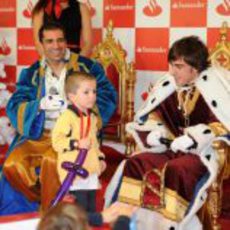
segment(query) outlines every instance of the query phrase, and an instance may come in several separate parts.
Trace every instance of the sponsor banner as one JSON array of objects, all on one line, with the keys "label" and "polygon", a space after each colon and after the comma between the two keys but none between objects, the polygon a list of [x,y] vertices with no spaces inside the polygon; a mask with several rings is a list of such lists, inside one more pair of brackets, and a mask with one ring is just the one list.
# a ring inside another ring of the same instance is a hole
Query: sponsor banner
[{"label": "sponsor banner", "polygon": [[32,11],[32,10],[35,5],[37,1],[38,0],[21,0],[17,2],[17,25],[18,27],[29,28],[31,27]]},{"label": "sponsor banner", "polygon": [[[208,28],[207,31],[207,44],[209,48],[209,49],[213,49],[218,41],[220,40],[219,28]],[[230,35],[229,33],[228,35]]]},{"label": "sponsor banner", "polygon": [[108,24],[109,20],[113,20],[115,28],[116,27],[134,27],[135,6],[135,0],[104,0],[104,26],[106,27]]},{"label": "sponsor banner", "polygon": [[21,65],[30,65],[38,59],[38,54],[35,48],[34,43],[33,37],[33,33],[32,29],[22,28],[20,29],[18,29],[18,53],[17,51],[18,57],[18,64]]},{"label": "sponsor banner", "polygon": [[88,5],[90,9],[90,12],[92,24],[93,28],[102,28],[103,26],[103,0],[88,0]]},{"label": "sponsor banner", "polygon": [[5,27],[16,27],[16,0],[1,0],[0,3],[0,28]]},{"label": "sponsor banner", "polygon": [[135,50],[136,54],[136,68],[140,70],[152,70],[163,71],[167,70],[168,65],[167,62],[167,55],[169,43],[169,30],[166,28],[151,28],[153,29],[147,28],[137,28],[136,31],[136,46]]},{"label": "sponsor banner", "polygon": [[177,40],[182,38],[183,37],[194,35],[192,36],[198,36],[205,44],[207,41],[207,29],[205,28],[170,28],[170,32],[169,45],[170,46]]},{"label": "sponsor banner", "polygon": [[11,87],[15,85],[16,79],[16,66],[14,65],[5,65],[5,68],[4,69],[6,73],[6,77],[4,78],[0,77],[0,82],[5,83],[7,85],[11,86]]},{"label": "sponsor banner", "polygon": [[101,42],[102,40],[102,30],[100,29],[94,28],[93,31],[93,42],[94,46],[95,46]]},{"label": "sponsor banner", "polygon": [[209,1],[207,12],[208,14],[208,19],[207,26],[210,27],[215,27],[219,28],[221,25],[223,21],[227,21],[229,24],[230,27],[230,0],[216,0],[214,1]]},{"label": "sponsor banner", "polygon": [[202,27],[206,26],[207,22],[207,0],[171,0],[171,27]]},{"label": "sponsor banner", "polygon": [[113,33],[115,40],[120,42],[122,46],[126,53],[126,58],[127,62],[129,62],[134,61],[135,55],[135,29],[133,28],[115,28],[113,32]]},{"label": "sponsor banner", "polygon": [[136,4],[135,19],[135,25],[137,28],[139,27],[143,28],[148,27],[146,28],[159,27],[169,27],[170,19],[170,1],[150,0],[142,0],[142,4]]},{"label": "sponsor banner", "polygon": [[16,48],[17,44],[16,33],[16,28],[5,28],[1,30],[0,37],[0,59],[3,60],[6,65],[16,65]]}]

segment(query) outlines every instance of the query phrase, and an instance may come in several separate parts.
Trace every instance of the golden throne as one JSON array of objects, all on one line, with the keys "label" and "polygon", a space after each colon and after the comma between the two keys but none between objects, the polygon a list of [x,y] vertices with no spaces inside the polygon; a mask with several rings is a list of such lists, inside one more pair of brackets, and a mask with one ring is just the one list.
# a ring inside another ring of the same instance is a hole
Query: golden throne
[{"label": "golden throne", "polygon": [[126,51],[122,47],[119,41],[116,41],[113,35],[113,24],[110,19],[108,26],[106,30],[106,35],[102,42],[97,45],[94,49],[92,56],[95,59],[104,67],[106,74],[114,86],[118,93],[118,99],[117,108],[115,112],[107,126],[103,130],[103,139],[111,140],[125,144],[126,148],[126,153],[130,153],[132,144],[130,138],[126,135],[125,128],[125,124],[133,120],[134,112],[134,87],[136,79],[134,67],[134,63],[127,63],[126,58]]},{"label": "golden throne", "polygon": [[[209,190],[207,201],[201,211],[200,215],[203,222],[204,228],[206,230],[221,230],[221,226],[218,221],[219,216],[220,217],[222,206],[223,188],[222,190],[223,180],[229,179],[230,173],[230,147],[224,143],[218,141],[212,146],[217,150],[219,158],[219,171],[216,180],[212,185]],[[230,42],[227,37],[228,29],[228,25],[225,21],[220,29],[220,36],[214,48],[210,52],[210,60],[213,65],[219,65],[229,70],[230,70]]]}]

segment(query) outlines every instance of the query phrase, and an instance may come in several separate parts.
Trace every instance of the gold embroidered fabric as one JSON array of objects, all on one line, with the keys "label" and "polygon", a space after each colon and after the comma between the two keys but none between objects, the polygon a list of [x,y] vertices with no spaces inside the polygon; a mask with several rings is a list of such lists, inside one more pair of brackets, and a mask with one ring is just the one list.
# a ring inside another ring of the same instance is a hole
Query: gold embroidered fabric
[{"label": "gold embroidered fabric", "polygon": [[225,135],[229,132],[224,126],[224,125],[219,122],[212,122],[214,123],[210,123],[209,126],[213,132],[214,132],[216,136]]},{"label": "gold embroidered fabric", "polygon": [[181,110],[185,119],[185,127],[189,126],[189,116],[192,112],[194,110],[195,106],[200,94],[198,90],[194,87],[196,86],[187,86],[189,87],[184,87],[177,90],[178,108],[180,110]]}]

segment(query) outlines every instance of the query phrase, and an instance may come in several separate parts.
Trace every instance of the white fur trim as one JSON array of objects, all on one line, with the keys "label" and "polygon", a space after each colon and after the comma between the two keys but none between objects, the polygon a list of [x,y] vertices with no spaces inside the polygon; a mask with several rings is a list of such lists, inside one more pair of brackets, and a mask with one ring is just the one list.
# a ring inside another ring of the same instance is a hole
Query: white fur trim
[{"label": "white fur trim", "polygon": [[105,203],[104,204],[104,208],[108,208],[111,205],[113,196],[118,186],[118,184],[122,176],[125,164],[127,160],[123,160],[119,165],[117,168],[115,173],[109,183],[106,189],[104,196]]},{"label": "white fur trim", "polygon": [[[195,83],[200,92],[203,96],[207,104],[211,110],[215,115],[225,126],[229,131],[230,129],[230,112],[229,114],[230,108],[230,71],[224,70],[220,68],[212,67],[207,70],[202,72],[199,77]],[[213,103],[216,103],[216,107],[213,106]],[[206,80],[205,81],[205,76],[207,76]]]},{"label": "white fur trim", "polygon": [[180,136],[174,139],[173,142],[172,142],[170,147],[172,151],[176,153],[178,151],[182,151],[186,153],[191,151],[187,149],[194,144],[193,140],[188,136],[187,135],[183,135],[181,136]]},{"label": "white fur trim", "polygon": [[[199,154],[203,149],[203,148],[211,143],[215,137],[215,135],[207,125],[203,124],[197,124],[199,125],[191,126],[185,129],[184,133],[187,134],[188,134],[196,141],[198,145],[196,149],[192,149],[190,152],[194,153],[198,153]],[[206,129],[207,130],[211,131],[210,132],[205,134]]]},{"label": "white fur trim", "polygon": [[[150,229],[157,230],[169,230],[172,226],[176,230],[180,229],[179,228],[179,224],[176,222],[166,218],[161,214],[155,211],[153,211],[146,209],[140,208],[136,211],[135,216],[135,217],[137,225],[137,230],[141,230],[146,229],[146,230]],[[184,226],[183,230],[202,230],[202,226],[196,214],[186,226]]]},{"label": "white fur trim", "polygon": [[156,106],[160,104],[163,100],[169,96],[174,92],[176,88],[176,84],[173,76],[169,74],[165,74],[167,75],[162,76],[160,80],[157,82],[152,91],[148,96],[148,97],[141,108],[138,110],[135,116],[134,120],[138,122],[139,123],[143,123],[143,121],[141,119],[142,117],[146,115],[154,109],[156,108]]},{"label": "white fur trim", "polygon": [[[179,226],[179,230],[184,230],[186,225],[190,222],[193,217],[201,207],[205,201],[207,197],[207,189],[209,188],[216,178],[218,171],[218,156],[217,154],[210,144],[204,149],[203,150],[199,155],[202,162],[207,168],[210,174],[209,178],[208,179],[205,184],[201,187],[197,194],[192,206],[187,214],[181,222]],[[213,140],[219,140],[219,138],[217,138]]]},{"label": "white fur trim", "polygon": [[[195,84],[211,110],[220,121],[222,123],[230,130],[230,103],[230,72],[220,69],[212,67],[207,70],[201,73],[199,77],[195,82]],[[210,174],[209,178],[207,180],[204,185],[200,188],[197,194],[192,206],[189,211],[183,219],[175,229],[182,230],[198,230],[202,229],[198,222],[196,227],[193,223],[195,217],[197,212],[206,200],[207,194],[207,190],[216,178],[218,170],[218,163],[217,158],[218,156],[215,151],[212,147],[211,144],[202,149],[199,155],[202,162],[207,168]],[[153,92],[149,95],[145,103],[137,113],[135,117],[135,121],[139,123],[143,123],[141,118],[147,115],[156,108],[159,104],[173,93],[176,89],[174,78],[170,75],[167,74],[162,78],[154,88]],[[127,127],[127,131],[129,131],[136,139],[135,129],[131,126],[132,127]],[[218,137],[213,140],[224,140],[229,145],[230,141],[223,137]],[[167,85],[170,87],[162,87],[162,82],[168,81],[173,84]],[[214,100],[217,104],[217,107],[213,106]],[[137,145],[141,146],[142,143],[137,141]],[[157,228],[156,229],[162,230],[165,228]],[[207,76],[207,80],[202,77]],[[151,101],[154,99],[154,102]]]},{"label": "white fur trim", "polygon": [[[225,70],[221,68],[211,67],[207,70],[202,72],[198,78],[195,82],[195,84],[199,91],[201,93],[210,109],[221,122],[230,130],[230,105],[229,107],[230,101],[230,71]],[[143,105],[137,112],[134,119],[136,121],[139,123],[143,123],[141,118],[149,113],[155,109],[158,105],[168,97],[175,91],[177,87],[173,76],[169,74],[165,74],[156,84],[152,92],[147,99]],[[167,82],[168,80],[170,84],[166,87],[162,87],[163,83]],[[212,107],[213,100],[217,101],[217,107]],[[205,81],[203,77],[206,75],[208,79]],[[155,99],[154,103],[151,102]]]}]

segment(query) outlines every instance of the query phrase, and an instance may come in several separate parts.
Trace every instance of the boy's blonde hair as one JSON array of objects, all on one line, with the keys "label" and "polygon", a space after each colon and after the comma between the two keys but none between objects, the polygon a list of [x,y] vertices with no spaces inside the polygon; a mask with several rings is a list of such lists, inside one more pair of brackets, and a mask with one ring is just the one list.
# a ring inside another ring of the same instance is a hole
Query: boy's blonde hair
[{"label": "boy's blonde hair", "polygon": [[84,72],[76,71],[67,76],[65,84],[65,92],[67,96],[70,93],[75,94],[77,89],[79,86],[81,82],[86,81],[96,81],[96,78],[92,75],[88,73]]}]

